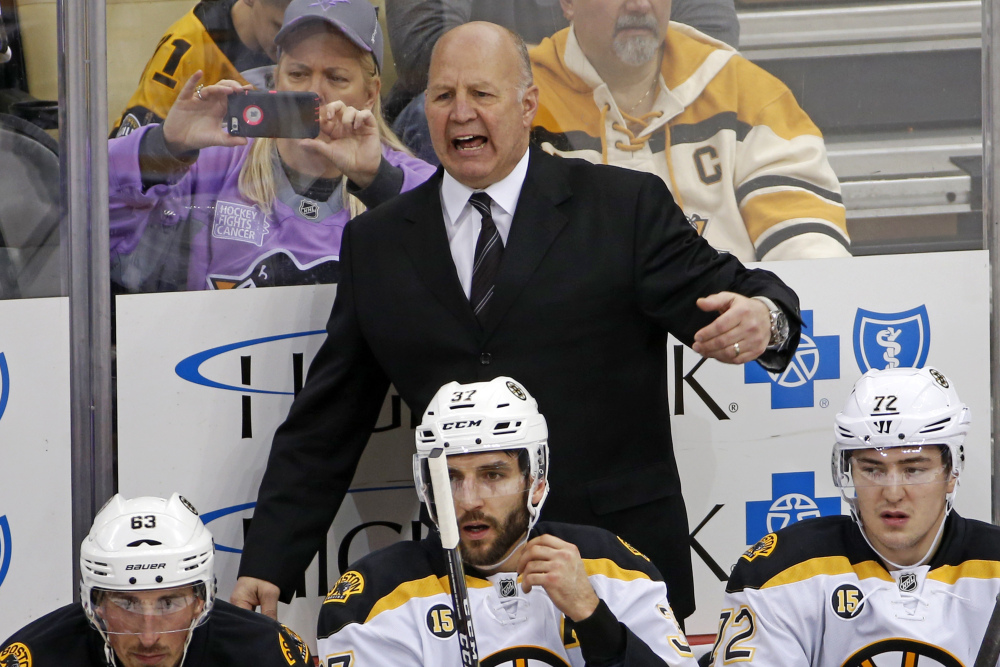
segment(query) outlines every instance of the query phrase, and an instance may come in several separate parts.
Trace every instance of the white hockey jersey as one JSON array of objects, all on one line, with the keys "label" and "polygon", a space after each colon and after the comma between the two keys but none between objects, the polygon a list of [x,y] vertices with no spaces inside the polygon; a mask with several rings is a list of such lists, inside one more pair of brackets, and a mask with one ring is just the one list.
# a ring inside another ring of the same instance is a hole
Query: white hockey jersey
[{"label": "white hockey jersey", "polygon": [[765,537],[739,558],[728,584],[713,656],[715,666],[749,663],[764,665],[827,667],[960,667],[973,665],[1000,587],[1000,528],[953,514],[949,515],[940,547],[928,565],[889,572],[865,541],[858,526],[847,516],[822,517],[801,522]]},{"label": "white hockey jersey", "polygon": [[[318,624],[318,654],[322,667],[413,667],[422,666],[445,667],[461,665],[443,552],[436,533],[420,542],[401,542],[364,557],[340,578],[323,603]],[[552,534],[578,546],[594,590],[627,633],[623,665],[694,665],[693,654],[669,607],[666,588],[658,572],[642,555],[613,534],[597,528],[545,522],[538,524],[532,534]],[[467,572],[466,579],[481,667],[508,665],[520,667],[565,667],[586,665],[581,644],[601,640],[581,632],[556,608],[542,588],[536,586],[526,595],[514,573],[497,573],[484,579]]]}]

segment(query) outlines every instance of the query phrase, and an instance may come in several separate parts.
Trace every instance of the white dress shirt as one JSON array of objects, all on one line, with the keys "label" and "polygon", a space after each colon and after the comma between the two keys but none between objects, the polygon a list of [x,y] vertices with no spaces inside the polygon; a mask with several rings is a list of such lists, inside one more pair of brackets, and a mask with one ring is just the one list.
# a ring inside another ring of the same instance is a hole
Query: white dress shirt
[{"label": "white dress shirt", "polygon": [[[466,296],[470,298],[475,249],[482,224],[480,214],[469,202],[469,198],[476,191],[459,182],[445,170],[440,191],[442,210],[451,252],[458,276]],[[491,207],[494,222],[505,247],[522,186],[527,172],[529,150],[506,177],[482,190],[493,199]]]}]

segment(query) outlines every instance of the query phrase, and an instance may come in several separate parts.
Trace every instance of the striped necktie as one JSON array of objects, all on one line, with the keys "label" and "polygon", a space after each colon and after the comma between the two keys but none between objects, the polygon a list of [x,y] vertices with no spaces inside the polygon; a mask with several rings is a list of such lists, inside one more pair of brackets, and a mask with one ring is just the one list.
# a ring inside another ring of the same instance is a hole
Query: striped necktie
[{"label": "striped necktie", "polygon": [[475,192],[468,201],[480,213],[482,220],[482,227],[477,242],[475,251],[470,301],[478,321],[483,325],[487,316],[495,279],[503,253],[503,242],[493,220],[491,209],[492,199],[485,192]]}]

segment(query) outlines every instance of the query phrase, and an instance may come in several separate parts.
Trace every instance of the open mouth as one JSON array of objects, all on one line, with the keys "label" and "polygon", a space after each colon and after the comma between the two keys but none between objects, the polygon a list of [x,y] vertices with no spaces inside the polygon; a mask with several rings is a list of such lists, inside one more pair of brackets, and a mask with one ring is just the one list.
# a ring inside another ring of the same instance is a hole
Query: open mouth
[{"label": "open mouth", "polygon": [[480,135],[462,135],[452,139],[452,144],[458,151],[474,151],[482,148],[488,143],[488,139],[484,136]]},{"label": "open mouth", "polygon": [[470,522],[470,523],[463,525],[461,529],[464,535],[473,540],[479,540],[486,536],[491,527],[488,523],[476,522]]}]

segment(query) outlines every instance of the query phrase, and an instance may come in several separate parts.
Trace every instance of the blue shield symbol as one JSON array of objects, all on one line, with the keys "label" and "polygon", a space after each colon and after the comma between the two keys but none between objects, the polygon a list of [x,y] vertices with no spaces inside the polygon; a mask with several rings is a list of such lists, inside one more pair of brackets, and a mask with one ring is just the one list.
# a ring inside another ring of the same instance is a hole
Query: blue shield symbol
[{"label": "blue shield symbol", "polygon": [[7,516],[4,515],[0,517],[0,586],[2,586],[10,566],[11,556],[11,535]]},{"label": "blue shield symbol", "polygon": [[874,368],[880,370],[888,368],[907,367],[919,368],[924,366],[927,358],[930,344],[930,333],[929,318],[926,307],[922,305],[911,310],[897,313],[880,313],[859,308],[855,319],[853,339],[856,360],[862,373]]}]

